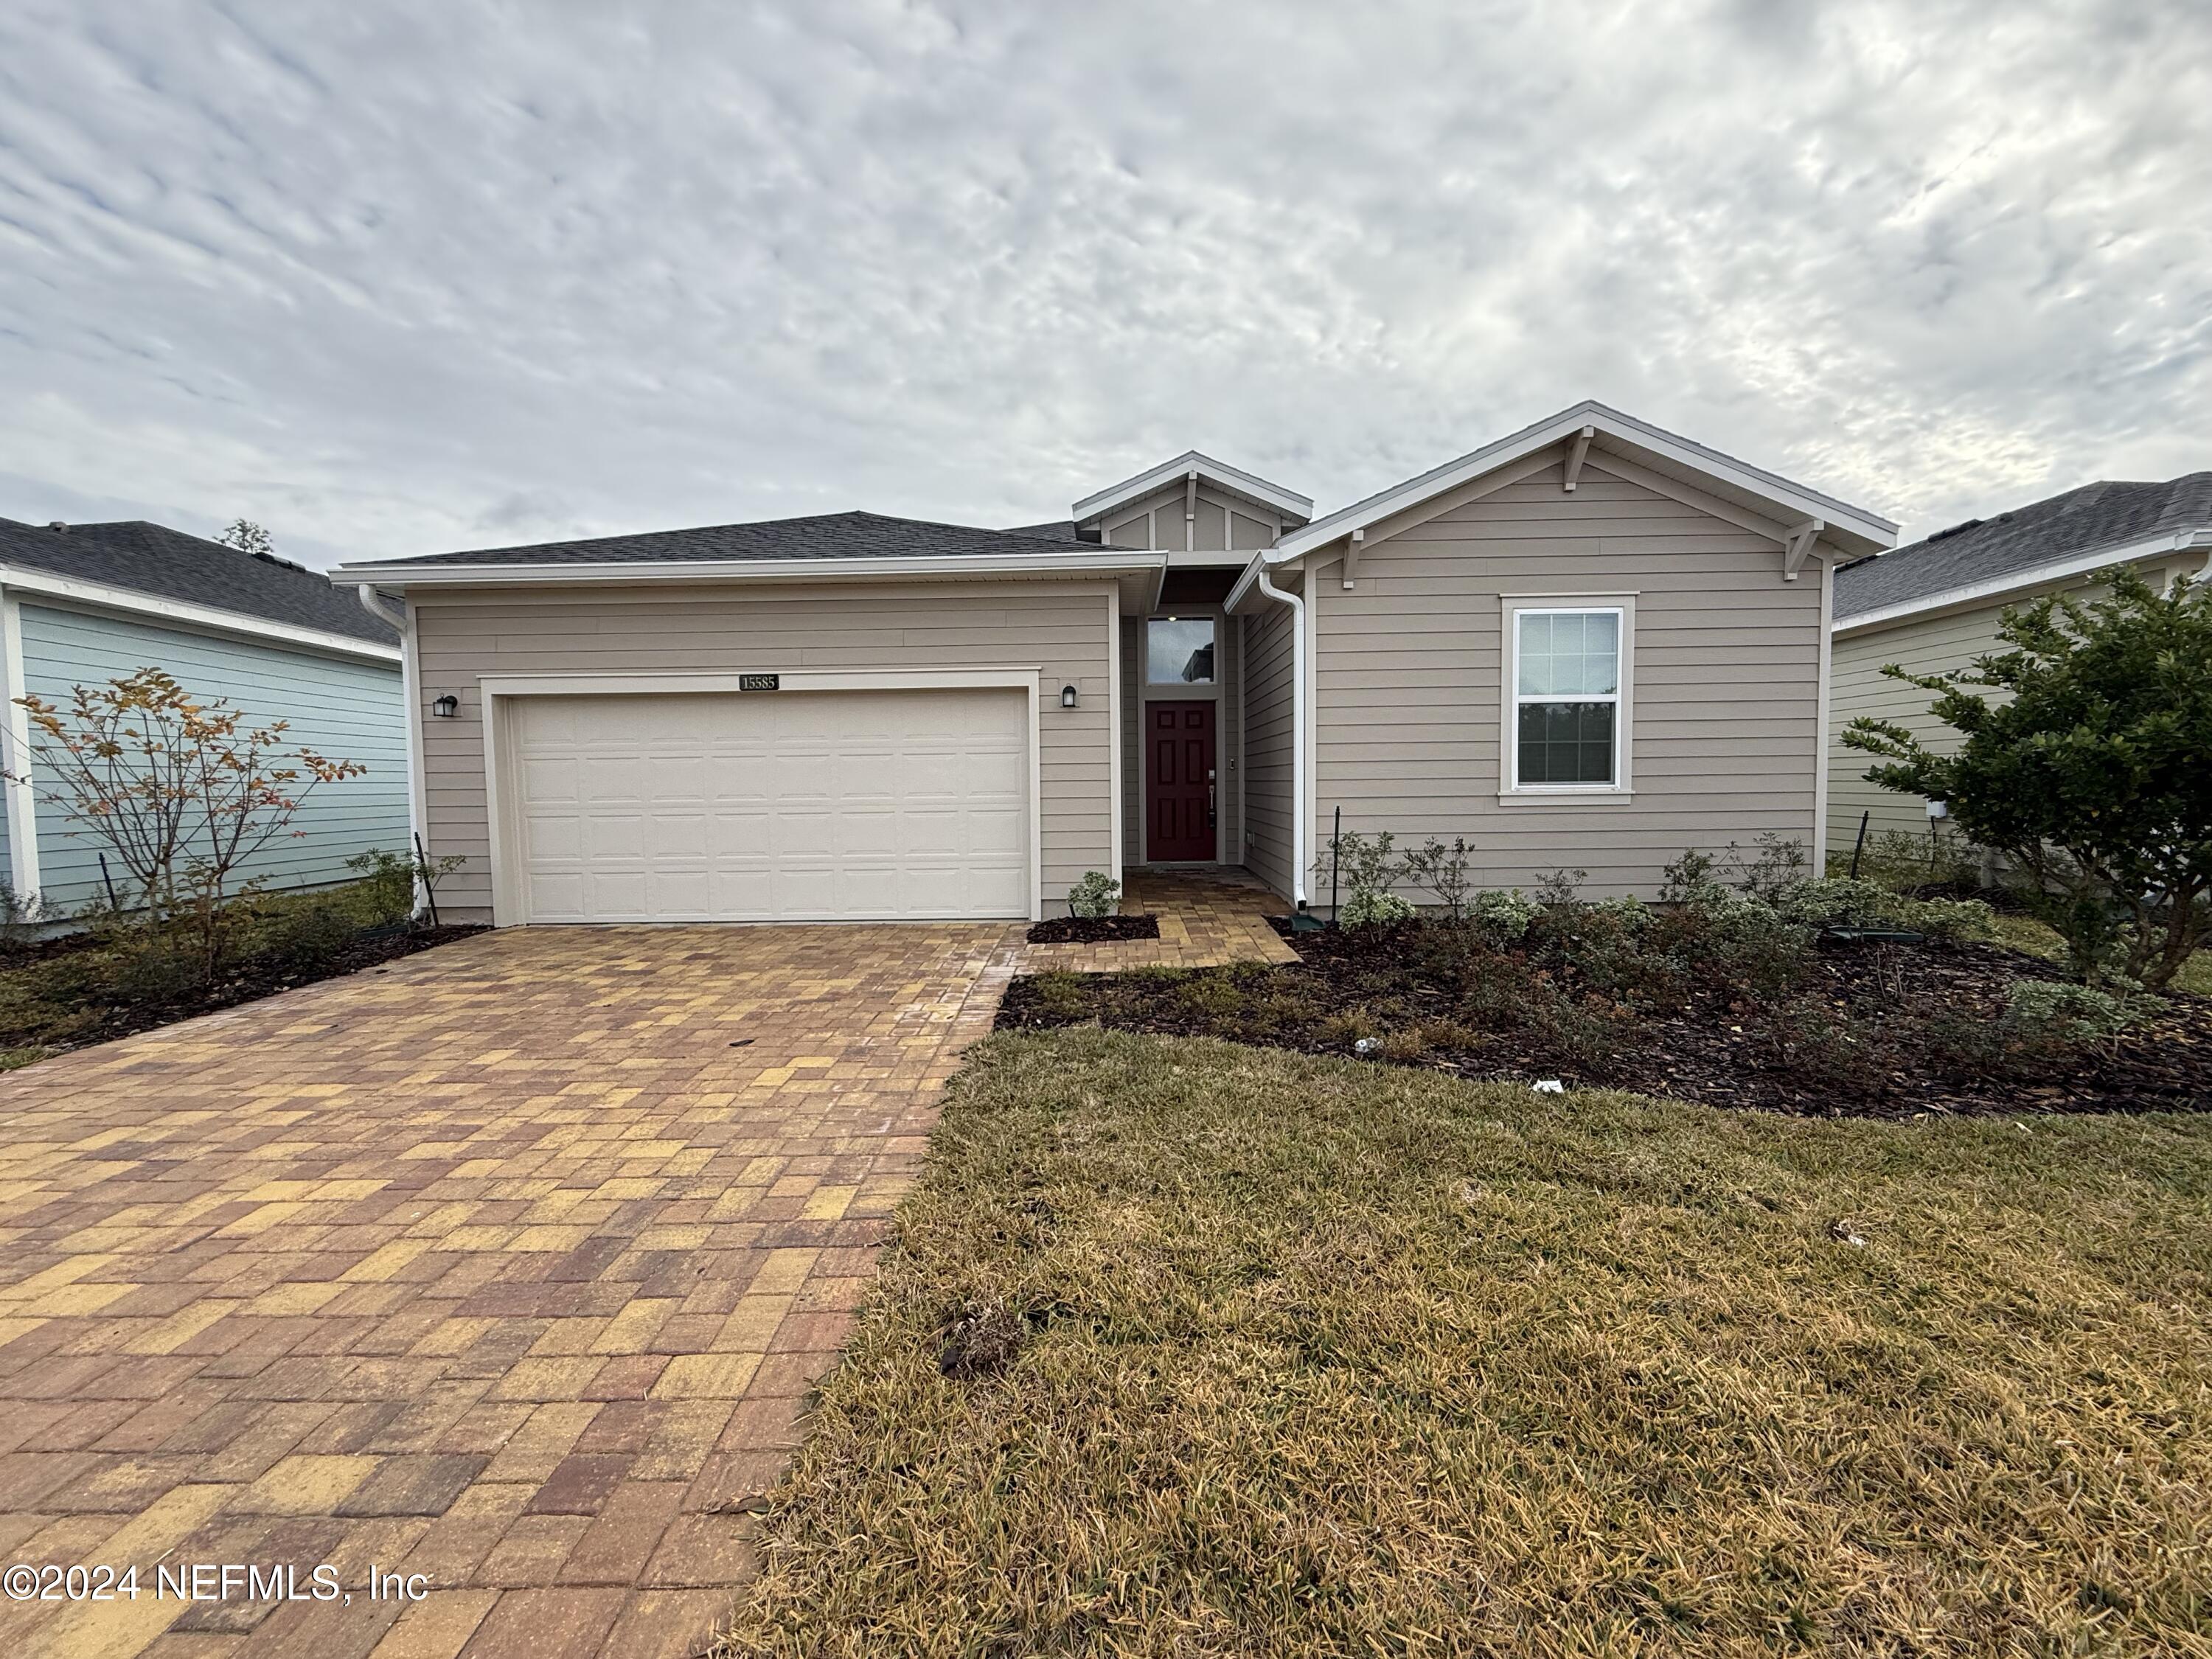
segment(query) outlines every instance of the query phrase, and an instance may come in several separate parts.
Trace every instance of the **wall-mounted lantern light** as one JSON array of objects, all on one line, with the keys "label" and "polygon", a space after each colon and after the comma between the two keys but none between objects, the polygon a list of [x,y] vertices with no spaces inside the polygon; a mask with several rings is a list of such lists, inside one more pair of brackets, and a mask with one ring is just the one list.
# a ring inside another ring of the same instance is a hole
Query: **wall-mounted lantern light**
[{"label": "wall-mounted lantern light", "polygon": [[1064,708],[1074,709],[1079,704],[1079,693],[1076,686],[1071,684],[1063,686],[1060,694],[1060,706]]},{"label": "wall-mounted lantern light", "polygon": [[446,694],[435,698],[430,706],[430,711],[434,717],[444,719],[456,717],[459,705],[459,699],[453,694]]}]

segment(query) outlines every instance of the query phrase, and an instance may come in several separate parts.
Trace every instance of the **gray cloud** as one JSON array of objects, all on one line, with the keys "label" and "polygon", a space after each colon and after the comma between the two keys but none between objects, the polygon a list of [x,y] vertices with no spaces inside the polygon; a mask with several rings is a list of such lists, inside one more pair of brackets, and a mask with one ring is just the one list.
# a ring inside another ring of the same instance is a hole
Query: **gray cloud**
[{"label": "gray cloud", "polygon": [[206,532],[243,513],[313,561],[848,507],[1018,523],[1193,444],[1336,505],[1589,394],[1927,529],[2100,476],[2155,477],[2212,464],[2212,16],[2197,3],[1468,5],[919,4],[210,4],[34,1],[0,21],[0,514],[38,519],[143,514]]}]

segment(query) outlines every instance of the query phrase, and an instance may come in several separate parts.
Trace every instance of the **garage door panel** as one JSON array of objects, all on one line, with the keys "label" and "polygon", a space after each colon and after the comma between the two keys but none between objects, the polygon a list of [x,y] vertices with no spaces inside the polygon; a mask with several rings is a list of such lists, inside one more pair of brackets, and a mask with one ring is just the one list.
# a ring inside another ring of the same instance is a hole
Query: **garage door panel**
[{"label": "garage door panel", "polygon": [[518,698],[507,726],[520,799],[516,806],[526,920],[560,921],[1024,917],[1030,908],[1027,698],[1017,690],[836,692]]}]

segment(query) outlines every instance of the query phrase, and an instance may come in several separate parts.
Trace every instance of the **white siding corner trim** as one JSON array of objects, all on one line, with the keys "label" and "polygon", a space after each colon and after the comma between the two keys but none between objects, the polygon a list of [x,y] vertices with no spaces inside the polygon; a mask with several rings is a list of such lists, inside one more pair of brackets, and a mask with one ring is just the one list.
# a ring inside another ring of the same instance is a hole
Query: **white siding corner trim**
[{"label": "white siding corner trim", "polygon": [[28,712],[19,701],[27,695],[20,602],[13,589],[0,590],[0,675],[7,702],[0,756],[7,777],[4,784],[9,860],[8,878],[19,900],[27,903],[40,890],[41,877],[36,823],[36,795],[32,778]]},{"label": "white siding corner trim", "polygon": [[[535,696],[620,696],[696,693],[730,693],[766,698],[787,693],[949,690],[1012,690],[1025,692],[1030,921],[1042,916],[1041,667],[1035,665],[939,669],[807,670],[766,666],[744,673],[582,672],[479,676],[494,924],[505,927],[528,919],[514,841],[517,830],[515,796],[507,769],[510,759],[507,730],[514,699]],[[777,692],[744,691],[741,683],[757,673],[777,675]]]},{"label": "white siding corner trim", "polygon": [[[1632,798],[1634,646],[1636,596],[1629,593],[1565,593],[1552,595],[1502,595],[1498,799],[1503,805],[1568,805],[1578,801],[1613,805]],[[1519,734],[1517,687],[1522,615],[1559,611],[1612,611],[1620,617],[1618,686],[1614,735],[1615,781],[1610,785],[1569,784],[1522,785],[1517,782]]]},{"label": "white siding corner trim", "polygon": [[1109,750],[1110,878],[1118,885],[1124,880],[1124,796],[1121,611],[1118,592],[1109,588],[1105,595],[1108,659],[1109,737]]}]

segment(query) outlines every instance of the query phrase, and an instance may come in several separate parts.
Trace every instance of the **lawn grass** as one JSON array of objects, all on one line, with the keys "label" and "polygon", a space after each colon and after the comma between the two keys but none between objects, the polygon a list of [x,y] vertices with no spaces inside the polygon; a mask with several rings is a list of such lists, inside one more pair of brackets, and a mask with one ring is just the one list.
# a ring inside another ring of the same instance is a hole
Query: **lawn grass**
[{"label": "lawn grass", "polygon": [[763,1517],[764,1572],[743,1595],[726,1649],[744,1654],[2212,1654],[2212,1116],[1817,1121],[1528,1089],[1226,1044],[1078,1030],[996,1037],[970,1053],[848,1357],[825,1383],[804,1448]]}]

